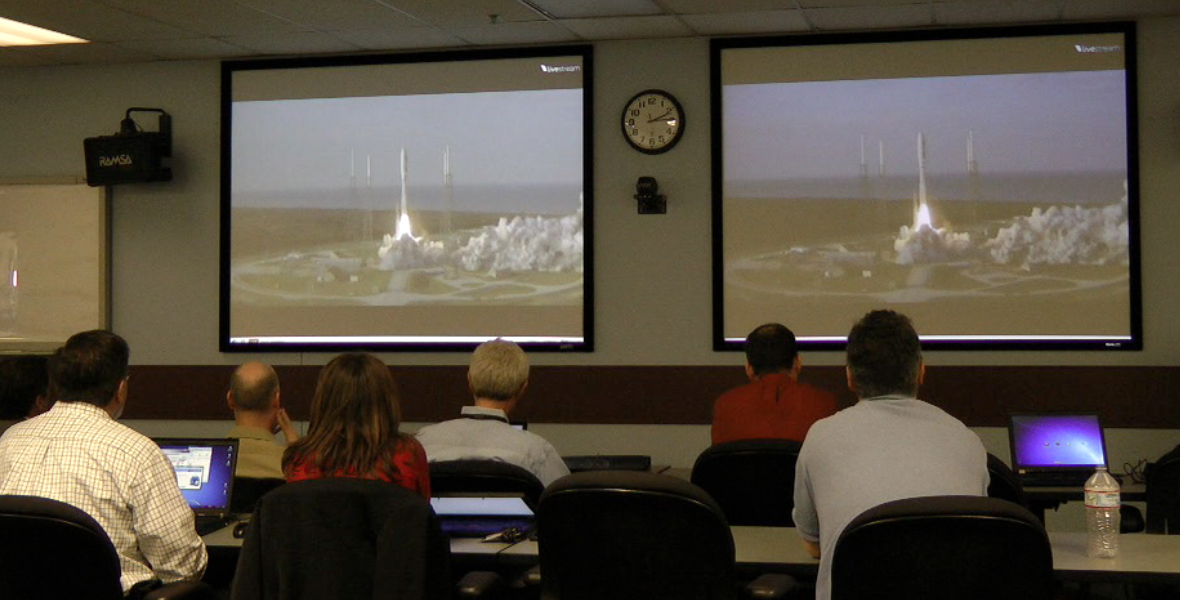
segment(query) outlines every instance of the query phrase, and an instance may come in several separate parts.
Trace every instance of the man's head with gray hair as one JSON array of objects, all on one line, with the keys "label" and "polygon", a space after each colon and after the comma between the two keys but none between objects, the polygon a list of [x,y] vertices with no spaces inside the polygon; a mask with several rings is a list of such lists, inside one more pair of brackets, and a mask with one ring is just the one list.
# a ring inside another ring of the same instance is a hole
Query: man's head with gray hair
[{"label": "man's head with gray hair", "polygon": [[482,344],[474,350],[468,374],[469,385],[475,398],[504,402],[516,399],[522,394],[528,382],[529,366],[527,355],[516,343],[497,338]]}]

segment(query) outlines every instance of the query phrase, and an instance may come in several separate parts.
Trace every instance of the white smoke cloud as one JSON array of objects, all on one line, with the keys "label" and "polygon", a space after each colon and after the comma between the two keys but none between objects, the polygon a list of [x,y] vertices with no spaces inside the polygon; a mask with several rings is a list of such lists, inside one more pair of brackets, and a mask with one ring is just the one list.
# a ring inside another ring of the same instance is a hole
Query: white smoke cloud
[{"label": "white smoke cloud", "polygon": [[936,229],[924,224],[913,228],[902,225],[894,242],[895,262],[904,265],[942,263],[971,258],[1006,265],[1017,265],[1024,269],[1039,265],[1093,265],[1126,264],[1129,260],[1129,236],[1127,210],[1127,197],[1125,192],[1120,202],[1100,207],[1054,206],[1044,209],[1037,207],[1027,216],[1016,217],[998,230],[995,236],[975,246],[968,233],[958,233],[943,229]]},{"label": "white smoke cloud", "polygon": [[445,257],[443,244],[439,242],[424,242],[407,235],[399,237],[391,234],[385,234],[381,245],[378,250],[379,263],[378,267],[383,270],[398,270],[430,267],[438,265],[444,261]]},{"label": "white smoke cloud", "polygon": [[472,234],[463,245],[448,255],[441,242],[418,241],[408,236],[397,238],[387,234],[378,252],[380,259],[379,267],[384,270],[412,269],[448,265],[467,271],[488,273],[532,271],[567,272],[583,272],[584,225],[582,203],[574,214],[558,217],[525,217],[501,218],[497,225],[484,227]]},{"label": "white smoke cloud", "polygon": [[894,248],[897,253],[895,262],[904,265],[922,264],[948,262],[965,258],[970,254],[972,249],[969,233],[955,233],[942,228],[936,229],[924,223],[915,229],[902,225],[894,242]]},{"label": "white smoke cloud", "polygon": [[1089,265],[1126,264],[1129,260],[1129,237],[1127,213],[1127,195],[1120,202],[1102,207],[1088,208],[1077,206],[1053,206],[1043,211],[1036,207],[1029,216],[1016,218],[1011,225],[1000,229],[995,237],[984,244],[992,259],[999,264],[1017,264],[1026,269],[1036,265],[1082,264]]}]

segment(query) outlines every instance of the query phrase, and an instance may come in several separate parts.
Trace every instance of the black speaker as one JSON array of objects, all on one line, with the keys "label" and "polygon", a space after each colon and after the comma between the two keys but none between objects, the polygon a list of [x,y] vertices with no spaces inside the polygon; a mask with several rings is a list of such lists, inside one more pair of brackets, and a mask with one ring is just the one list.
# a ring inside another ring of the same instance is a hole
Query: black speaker
[{"label": "black speaker", "polygon": [[[171,117],[157,109],[129,109],[127,118],[122,122],[120,134],[88,138],[84,140],[84,147],[87,184],[92,187],[131,183],[169,181],[173,178],[171,168],[165,165],[165,160],[171,156]],[[161,112],[159,132],[141,132],[130,118],[130,112],[139,110],[151,110]]]}]

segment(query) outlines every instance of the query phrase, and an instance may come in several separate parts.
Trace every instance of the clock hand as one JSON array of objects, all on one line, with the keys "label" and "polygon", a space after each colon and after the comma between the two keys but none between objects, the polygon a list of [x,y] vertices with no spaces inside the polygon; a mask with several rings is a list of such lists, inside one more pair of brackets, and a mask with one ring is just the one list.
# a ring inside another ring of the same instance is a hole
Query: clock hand
[{"label": "clock hand", "polygon": [[662,120],[664,120],[671,114],[671,110],[670,109],[662,115],[658,117],[651,119],[650,119],[646,122],[650,123]]}]

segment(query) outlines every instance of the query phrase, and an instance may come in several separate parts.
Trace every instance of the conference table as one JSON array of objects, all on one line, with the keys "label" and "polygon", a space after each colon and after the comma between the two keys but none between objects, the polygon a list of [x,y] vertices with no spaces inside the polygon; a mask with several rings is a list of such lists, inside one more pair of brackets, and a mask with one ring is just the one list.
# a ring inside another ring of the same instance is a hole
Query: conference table
[{"label": "conference table", "polygon": [[[1112,560],[1086,557],[1086,533],[1049,532],[1055,575],[1061,581],[1086,582],[1106,581],[1136,583],[1141,582],[1180,583],[1180,536],[1138,533],[1120,535],[1120,555]],[[756,572],[775,572],[814,578],[819,561],[807,555],[794,528],[734,526],[732,530],[735,546],[736,563],[741,570]],[[538,563],[538,545],[534,540],[514,543],[484,542],[476,538],[452,538],[450,551],[456,559],[507,567],[529,566]],[[243,540],[232,537],[231,526],[203,536],[211,551],[237,550]]]}]

